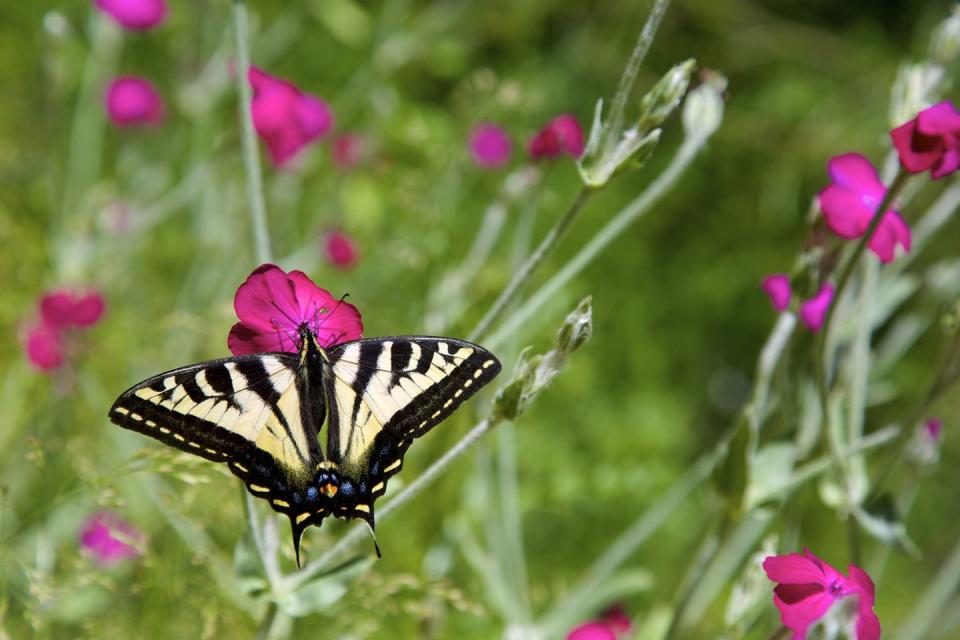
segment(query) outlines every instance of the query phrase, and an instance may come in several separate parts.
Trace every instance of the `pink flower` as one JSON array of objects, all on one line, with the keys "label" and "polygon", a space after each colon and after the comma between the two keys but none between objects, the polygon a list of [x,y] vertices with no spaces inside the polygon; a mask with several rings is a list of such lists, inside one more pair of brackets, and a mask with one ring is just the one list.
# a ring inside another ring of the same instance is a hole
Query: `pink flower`
[{"label": "pink flower", "polygon": [[133,30],[148,30],[163,22],[167,13],[167,4],[165,0],[95,0],[95,4],[100,10],[108,15],[123,27]]},{"label": "pink flower", "polygon": [[532,138],[528,147],[529,154],[533,160],[544,158],[553,158],[565,153],[576,159],[584,152],[584,136],[580,125],[574,116],[570,114],[563,114],[553,119]]},{"label": "pink flower", "polygon": [[880,638],[881,629],[878,618],[873,610],[875,598],[874,586],[869,576],[857,566],[849,565],[847,578],[805,548],[804,555],[793,553],[782,556],[770,556],[764,560],[763,567],[769,579],[779,584],[774,588],[774,603],[780,612],[782,624],[793,632],[793,640],[804,640],[809,628],[824,616],[836,602],[849,597],[857,598],[856,633],[857,640],[876,640]]},{"label": "pink flower", "polygon": [[951,102],[942,102],[921,111],[915,118],[892,130],[890,135],[904,169],[911,173],[918,173],[930,170],[932,179],[938,179],[956,171],[960,166],[960,115]]},{"label": "pink flower", "polygon": [[47,373],[62,367],[66,360],[67,342],[73,328],[86,329],[97,323],[105,311],[105,302],[103,296],[95,290],[78,290],[58,289],[43,294],[38,303],[38,317],[32,321],[25,332],[24,345],[28,360],[40,371]]},{"label": "pink flower", "polygon": [[331,146],[331,158],[335,167],[342,171],[348,171],[356,166],[363,158],[365,151],[365,142],[361,135],[354,133],[344,133],[335,138]]},{"label": "pink flower", "polygon": [[319,343],[325,347],[361,338],[363,327],[359,311],[352,304],[336,299],[326,290],[316,286],[310,278],[300,271],[285,272],[274,264],[264,264],[254,270],[236,292],[234,306],[240,321],[233,326],[228,337],[228,347],[234,355],[268,352],[298,352],[298,333],[301,325],[307,325],[316,336]]},{"label": "pink flower", "polygon": [[278,167],[282,167],[309,144],[325,135],[333,125],[333,115],[327,103],[315,96],[305,93],[290,82],[274,77],[255,67],[248,69],[248,79],[253,89],[252,114],[255,129],[265,143],[273,163]]},{"label": "pink flower", "polygon": [[328,261],[333,265],[341,269],[347,270],[355,266],[358,259],[358,251],[354,239],[350,236],[340,231],[330,231],[325,236],[323,240],[324,251]]},{"label": "pink flower", "polygon": [[632,629],[632,622],[620,605],[614,605],[604,612],[598,620],[590,620],[572,629],[567,636],[567,640],[619,640],[628,636]]},{"label": "pink flower", "polygon": [[144,78],[132,76],[115,78],[110,84],[105,95],[105,106],[109,118],[114,125],[120,127],[129,127],[139,125],[159,125],[165,118],[165,109],[163,101],[159,94],[150,82]]},{"label": "pink flower", "polygon": [[935,442],[939,440],[942,434],[942,421],[938,418],[929,418],[925,423],[925,430],[929,439]]},{"label": "pink flower", "polygon": [[499,168],[508,162],[512,149],[512,144],[507,134],[499,126],[489,123],[484,123],[477,126],[471,131],[469,140],[472,156],[476,164],[484,168]]},{"label": "pink flower", "polygon": [[[846,239],[859,238],[866,232],[875,213],[885,196],[886,190],[875,169],[866,158],[859,154],[849,153],[831,158],[828,163],[828,172],[833,182],[819,193],[819,202],[828,227],[837,235]],[[895,210],[891,209],[886,211],[878,227],[868,243],[868,247],[885,263],[893,260],[897,243],[908,253],[911,245],[911,235],[909,227]]]},{"label": "pink flower", "polygon": [[807,326],[810,331],[815,332],[819,331],[825,319],[826,314],[833,299],[834,291],[834,286],[831,284],[825,284],[813,298],[801,303],[799,311],[799,316],[802,322]]},{"label": "pink flower", "polygon": [[102,295],[97,291],[75,292],[63,289],[59,289],[47,293],[42,296],[39,304],[42,320],[50,326],[59,329],[67,328],[73,326],[84,328],[94,325],[101,317],[105,309],[105,301]]},{"label": "pink flower", "polygon": [[788,308],[791,297],[791,288],[789,276],[786,274],[772,274],[763,278],[761,282],[761,287],[766,294],[770,297],[771,303],[776,311],[781,312]]},{"label": "pink flower", "polygon": [[43,373],[48,373],[61,367],[64,362],[64,346],[62,336],[57,329],[41,322],[27,329],[25,341],[25,348],[29,362]]},{"label": "pink flower", "polygon": [[100,511],[92,515],[87,519],[80,532],[79,537],[81,548],[90,555],[101,565],[110,566],[141,555],[144,537],[135,527],[112,514],[104,511]]}]

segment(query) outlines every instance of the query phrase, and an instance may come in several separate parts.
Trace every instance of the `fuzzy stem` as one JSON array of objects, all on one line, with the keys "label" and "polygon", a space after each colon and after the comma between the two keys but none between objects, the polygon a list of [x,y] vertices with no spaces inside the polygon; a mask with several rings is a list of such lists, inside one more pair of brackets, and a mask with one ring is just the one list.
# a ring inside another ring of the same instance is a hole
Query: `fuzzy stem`
[{"label": "fuzzy stem", "polygon": [[251,221],[254,233],[256,259],[262,264],[271,261],[271,248],[263,190],[263,182],[255,134],[253,126],[251,89],[247,77],[250,61],[248,45],[248,15],[244,0],[234,0],[232,13],[237,61],[236,80],[240,106],[243,156],[247,182]]},{"label": "fuzzy stem", "polygon": [[657,0],[649,15],[636,43],[626,66],[621,76],[611,109],[608,124],[605,128],[605,133],[601,148],[612,148],[618,144],[623,126],[625,108],[642,62],[651,45],[663,17],[669,4],[669,0]]},{"label": "fuzzy stem", "polygon": [[559,240],[575,220],[595,190],[583,187],[567,211],[545,237],[536,250],[532,253],[515,274],[513,278],[485,315],[470,334],[468,340],[475,340],[487,333],[493,324],[501,315],[509,303],[513,301],[522,286],[526,284],[536,269],[555,246]]},{"label": "fuzzy stem", "polygon": [[[505,320],[487,342],[487,346],[496,346],[513,335],[563,287],[615,239],[621,236],[624,230],[674,187],[706,142],[707,138],[700,136],[686,138],[668,166],[645,190],[618,213],[565,265],[545,284],[541,287],[518,309]],[[472,334],[475,338],[485,332],[488,328],[481,325]]]},{"label": "fuzzy stem", "polygon": [[[855,269],[859,264],[867,246],[883,219],[888,208],[899,194],[906,182],[908,174],[901,168],[886,191],[884,198],[876,209],[867,230],[860,239],[840,272],[832,300],[827,310],[817,344],[815,367],[824,431],[829,447],[846,485],[848,471],[833,430],[830,402],[830,385],[829,372],[833,368],[828,355],[829,336],[835,311]],[[857,522],[848,514],[848,535],[851,557],[854,564],[860,564],[860,548]]]}]

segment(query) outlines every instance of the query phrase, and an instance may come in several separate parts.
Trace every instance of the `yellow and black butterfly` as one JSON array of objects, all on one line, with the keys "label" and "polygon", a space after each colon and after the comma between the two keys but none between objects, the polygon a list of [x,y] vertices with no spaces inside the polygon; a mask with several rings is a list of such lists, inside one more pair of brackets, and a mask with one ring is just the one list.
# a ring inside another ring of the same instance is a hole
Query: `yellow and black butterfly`
[{"label": "yellow and black butterfly", "polygon": [[[273,509],[290,517],[298,566],[301,535],[309,525],[320,525],[326,516],[362,519],[374,530],[374,501],[385,492],[387,480],[402,469],[404,453],[413,440],[429,431],[499,373],[501,365],[491,353],[476,344],[444,337],[402,336],[355,340],[323,349],[306,323],[298,328],[299,353],[260,353],[204,362],[175,369],[140,382],[121,394],[109,411],[109,418],[118,425],[153,437],[164,443],[217,462],[224,462],[254,496],[266,499]],[[326,423],[326,446],[321,445],[321,432]]]}]

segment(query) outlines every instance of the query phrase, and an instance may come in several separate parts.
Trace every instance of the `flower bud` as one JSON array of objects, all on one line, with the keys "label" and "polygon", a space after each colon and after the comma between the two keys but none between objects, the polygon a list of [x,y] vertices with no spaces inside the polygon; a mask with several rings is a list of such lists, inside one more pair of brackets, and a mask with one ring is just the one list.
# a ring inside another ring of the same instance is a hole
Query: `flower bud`
[{"label": "flower bud", "polygon": [[569,354],[576,350],[592,336],[592,297],[588,296],[567,316],[557,334],[556,339],[558,350],[565,354]]},{"label": "flower bud", "polygon": [[675,109],[686,92],[689,85],[691,75],[695,67],[695,61],[691,59],[675,66],[667,72],[641,100],[640,107],[640,116],[638,122],[638,129],[644,132],[649,131],[663,123]]},{"label": "flower bud", "polygon": [[947,65],[953,62],[960,51],[960,5],[952,8],[951,15],[939,24],[934,31],[931,43],[930,56],[932,60],[941,65]]},{"label": "flower bud", "polygon": [[891,126],[896,127],[916,117],[918,113],[928,107],[936,101],[938,88],[944,77],[944,69],[941,65],[920,63],[920,64],[903,65],[900,69],[891,91],[891,102],[889,120]]},{"label": "flower bud", "polygon": [[726,89],[727,81],[725,77],[717,73],[711,73],[706,77],[704,82],[690,92],[687,96],[683,109],[682,117],[685,135],[705,138],[711,136],[719,127],[722,121],[724,109],[723,94]]}]

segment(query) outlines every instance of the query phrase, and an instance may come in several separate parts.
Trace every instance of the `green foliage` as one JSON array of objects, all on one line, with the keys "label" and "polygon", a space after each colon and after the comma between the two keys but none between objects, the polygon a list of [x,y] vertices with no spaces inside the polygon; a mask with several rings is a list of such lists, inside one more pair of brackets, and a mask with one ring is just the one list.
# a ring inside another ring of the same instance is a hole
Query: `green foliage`
[{"label": "green foliage", "polygon": [[[371,563],[366,546],[353,546],[303,584],[296,583],[291,550],[278,542],[270,569],[250,533],[235,480],[226,471],[111,426],[104,415],[114,397],[131,383],[163,369],[225,355],[233,291],[256,263],[230,60],[234,59],[230,2],[174,2],[168,23],[148,34],[119,33],[84,1],[6,4],[0,10],[0,242],[0,301],[0,547],[0,637],[247,637],[268,626],[275,637],[517,637],[557,637],[617,599],[635,619],[636,637],[768,637],[778,625],[756,558],[808,546],[837,567],[860,561],[878,584],[877,611],[890,638],[955,634],[960,555],[955,546],[960,494],[949,478],[957,466],[960,282],[956,251],[960,190],[951,178],[906,191],[904,213],[914,229],[914,252],[875,273],[863,269],[834,330],[832,392],[823,404],[814,383],[816,344],[803,328],[791,326],[775,341],[777,321],[756,284],[764,274],[796,268],[803,289],[841,256],[804,247],[811,198],[826,184],[825,159],[850,148],[881,162],[890,115],[917,98],[902,81],[889,99],[899,65],[910,61],[942,65],[946,98],[955,72],[955,25],[941,27],[929,54],[930,32],[948,15],[949,3],[787,3],[774,0],[675,0],[639,70],[625,110],[629,119],[668,68],[685,73],[657,117],[657,144],[638,170],[610,174],[484,337],[504,362],[501,390],[514,366],[532,376],[550,359],[524,360],[524,347],[547,354],[583,347],[529,407],[522,379],[501,391],[500,413],[518,422],[499,426],[405,506],[377,525],[384,559]],[[340,131],[361,131],[371,145],[361,166],[347,173],[333,168],[326,141],[286,172],[263,165],[267,220],[275,259],[359,306],[368,336],[432,331],[465,338],[583,188],[570,158],[530,169],[522,146],[550,117],[571,111],[588,127],[599,98],[609,105],[648,11],[646,3],[523,1],[250,3],[252,63],[330,101]],[[41,292],[62,285],[96,285],[109,300],[105,320],[73,342],[68,369],[50,377],[30,369],[18,340]],[[121,72],[149,75],[167,99],[168,120],[159,131],[119,131],[108,125],[101,108],[103,82]],[[101,508],[120,514],[146,534],[145,555],[108,569],[83,554],[76,538],[86,517]],[[492,410],[492,393],[473,402],[413,448],[384,502],[397,495]],[[482,172],[468,160],[467,131],[480,120],[501,123],[515,140],[514,164],[499,173]],[[355,236],[362,256],[354,271],[339,272],[324,259],[319,238],[332,227]],[[939,461],[917,455],[914,429],[930,414],[947,423]],[[303,551],[314,561],[350,533],[343,523],[329,522],[306,533]],[[562,319],[588,294],[587,325]],[[276,523],[262,510],[262,542],[273,549]],[[696,58],[690,98],[674,110],[692,68],[676,64]],[[691,122],[714,124],[691,149]],[[117,230],[118,201],[129,209],[129,229]],[[672,166],[677,179],[655,188]],[[607,229],[595,251],[580,252]]]}]

